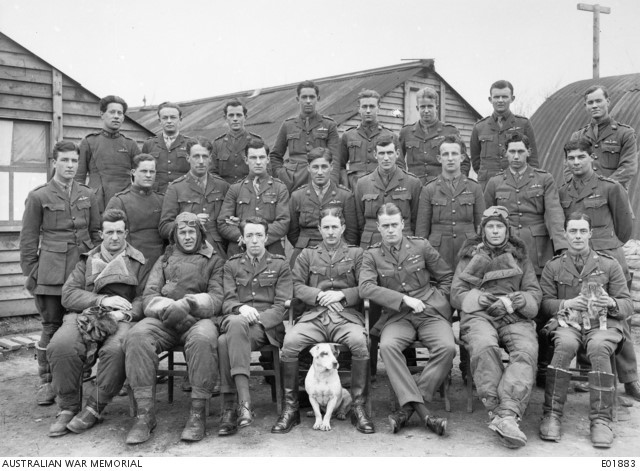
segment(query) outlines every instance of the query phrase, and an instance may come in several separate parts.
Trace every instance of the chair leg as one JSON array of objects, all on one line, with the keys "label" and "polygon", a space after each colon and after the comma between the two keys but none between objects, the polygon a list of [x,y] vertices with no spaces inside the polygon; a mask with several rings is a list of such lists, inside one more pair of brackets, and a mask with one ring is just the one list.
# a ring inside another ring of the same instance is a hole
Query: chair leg
[{"label": "chair leg", "polygon": [[129,413],[130,417],[136,417],[137,415],[137,402],[133,393],[133,390],[129,384],[128,384],[124,387],[126,387],[129,403]]},{"label": "chair leg", "polygon": [[467,370],[467,383],[466,387],[467,391],[467,412],[472,414],[473,410],[473,380],[470,363],[470,357],[466,368]]},{"label": "chair leg", "polygon": [[[168,402],[172,404],[174,397],[173,391],[174,385],[174,376],[170,373],[168,376],[167,386],[168,384]],[[167,358],[168,364],[168,370],[173,373],[174,367],[174,354],[173,350],[169,350]]]}]

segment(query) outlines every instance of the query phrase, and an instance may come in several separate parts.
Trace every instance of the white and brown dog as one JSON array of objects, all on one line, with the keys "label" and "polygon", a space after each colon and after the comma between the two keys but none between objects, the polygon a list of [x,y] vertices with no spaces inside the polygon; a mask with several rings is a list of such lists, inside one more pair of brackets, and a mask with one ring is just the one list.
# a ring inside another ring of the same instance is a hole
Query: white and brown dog
[{"label": "white and brown dog", "polygon": [[[313,362],[305,378],[305,387],[316,418],[313,428],[317,430],[331,431],[330,420],[335,410],[336,419],[345,420],[351,407],[352,399],[349,392],[341,386],[338,370],[339,365],[336,359],[337,351],[336,347],[327,343],[321,343],[314,346],[310,351],[313,358]],[[326,415],[322,416],[321,409],[325,410]]]}]

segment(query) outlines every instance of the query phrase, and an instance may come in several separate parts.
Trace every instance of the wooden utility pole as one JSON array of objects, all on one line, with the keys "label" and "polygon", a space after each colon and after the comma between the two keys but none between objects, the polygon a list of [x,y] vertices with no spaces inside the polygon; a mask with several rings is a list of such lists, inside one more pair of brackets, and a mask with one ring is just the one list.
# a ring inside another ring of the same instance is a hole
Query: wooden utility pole
[{"label": "wooden utility pole", "polygon": [[600,13],[606,14],[610,14],[611,10],[609,7],[602,6],[598,4],[588,4],[580,3],[576,6],[578,10],[593,12],[593,78],[599,78],[599,51],[600,19]]}]

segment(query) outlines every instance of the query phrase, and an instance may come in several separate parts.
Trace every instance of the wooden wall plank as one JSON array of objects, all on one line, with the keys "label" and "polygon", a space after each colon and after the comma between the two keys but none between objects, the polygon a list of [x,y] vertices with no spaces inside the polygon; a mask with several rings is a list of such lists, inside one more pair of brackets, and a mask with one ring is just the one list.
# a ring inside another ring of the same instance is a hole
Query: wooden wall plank
[{"label": "wooden wall plank", "polygon": [[51,85],[25,82],[13,80],[0,80],[0,94],[5,94],[26,97],[32,97],[47,98],[51,96],[52,90]]},{"label": "wooden wall plank", "polygon": [[26,110],[6,109],[0,106],[0,118],[12,119],[19,120],[30,120],[39,121],[50,122],[52,118],[51,112],[42,112],[40,111]]},{"label": "wooden wall plank", "polygon": [[[53,108],[51,97],[47,98],[20,97],[9,95],[0,95],[0,108],[10,109],[24,111],[31,111],[51,113]],[[52,120],[50,116],[48,120]]]},{"label": "wooden wall plank", "polygon": [[0,263],[19,262],[20,260],[20,254],[18,250],[9,250],[7,251],[0,251]]},{"label": "wooden wall plank", "polygon": [[0,301],[0,317],[5,317],[38,314],[35,304],[33,299],[23,299],[25,300],[5,301]]},{"label": "wooden wall plank", "polygon": [[17,262],[11,262],[9,263],[4,263],[0,264],[0,275],[5,275],[22,274],[22,271],[19,263]]},{"label": "wooden wall plank", "polygon": [[26,279],[25,275],[0,275],[0,287],[19,286],[23,286]]},{"label": "wooden wall plank", "polygon": [[36,56],[24,53],[3,52],[0,58],[0,64],[9,66],[27,68],[25,69],[45,70],[50,72],[51,68],[48,64]]},{"label": "wooden wall plank", "polygon": [[47,84],[51,84],[51,73],[47,70],[40,70],[26,69],[22,67],[17,68],[10,66],[0,65],[0,80],[11,80],[23,82]]},{"label": "wooden wall plank", "polygon": [[27,299],[31,298],[30,294],[21,284],[20,286],[0,287],[0,297],[3,301]]}]

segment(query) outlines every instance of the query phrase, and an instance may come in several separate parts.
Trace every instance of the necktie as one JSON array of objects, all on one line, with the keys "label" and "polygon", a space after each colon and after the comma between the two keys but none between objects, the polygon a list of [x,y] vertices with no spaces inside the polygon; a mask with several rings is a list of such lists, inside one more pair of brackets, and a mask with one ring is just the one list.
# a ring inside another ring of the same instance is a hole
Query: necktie
[{"label": "necktie", "polygon": [[253,181],[254,191],[255,189],[256,194],[259,193],[260,189],[260,185],[259,178],[256,176]]},{"label": "necktie", "polygon": [[598,128],[599,128],[598,124],[594,124],[593,129],[593,133],[595,138],[597,139],[598,137]]},{"label": "necktie", "polygon": [[308,129],[309,127],[309,119],[307,116],[305,119],[305,128]]},{"label": "necktie", "polygon": [[391,246],[390,251],[392,255],[396,262],[398,261],[398,250],[396,246]]},{"label": "necktie", "polygon": [[579,255],[578,254],[575,258],[575,265],[578,272],[579,273],[581,273],[584,267],[584,262],[581,256]]},{"label": "necktie", "polygon": [[498,116],[497,120],[499,128],[502,129],[504,124],[504,117],[502,116]]},{"label": "necktie", "polygon": [[259,262],[258,258],[254,257],[252,257],[252,264],[254,268],[257,267]]}]

